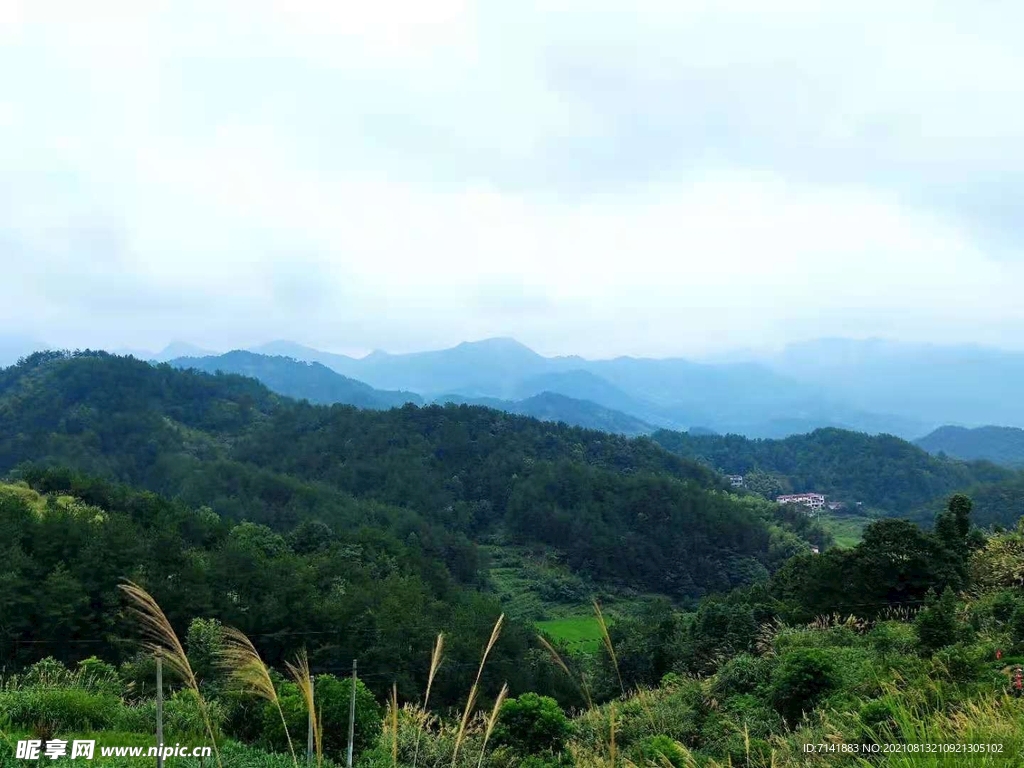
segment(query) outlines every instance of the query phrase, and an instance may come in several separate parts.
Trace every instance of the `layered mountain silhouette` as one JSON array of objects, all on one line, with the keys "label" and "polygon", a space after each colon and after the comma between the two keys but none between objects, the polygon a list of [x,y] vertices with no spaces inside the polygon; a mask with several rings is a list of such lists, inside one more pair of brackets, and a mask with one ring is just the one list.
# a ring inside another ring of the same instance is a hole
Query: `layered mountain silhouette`
[{"label": "layered mountain silhouette", "polygon": [[449,349],[405,354],[373,353],[363,358],[327,353],[283,340],[256,347],[252,351],[320,363],[343,375],[362,381],[376,388],[414,391],[428,400],[454,396],[479,402],[488,399],[516,403],[547,392],[615,411],[651,426],[679,430],[696,425],[722,433],[733,432],[756,437],[778,437],[828,426],[871,432],[888,432],[916,438],[934,425],[854,407],[831,395],[826,387],[790,376],[762,362],[707,364],[676,358],[662,359],[623,357],[607,360],[587,360],[578,356],[544,357],[509,337],[462,343]]},{"label": "layered mountain silhouette", "polygon": [[[179,341],[156,353],[132,352],[138,358],[151,361],[203,360],[193,365],[253,375],[278,392],[319,402],[339,402],[373,408],[450,399],[490,404],[511,412],[543,413],[546,418],[583,426],[611,424],[623,434],[638,434],[656,429],[687,430],[697,426],[721,434],[733,433],[770,439],[831,427],[917,439],[943,425],[1024,427],[1024,353],[969,346],[934,346],[877,340],[822,339],[791,345],[772,355],[746,352],[711,362],[633,357],[591,361],[578,356],[546,357],[511,338],[502,337],[462,343],[447,349],[401,354],[377,351],[361,358],[324,351],[283,339],[247,350],[260,356],[320,365],[306,369],[235,357],[228,359]],[[1018,461],[1015,450],[960,448],[935,443],[934,450],[969,458],[984,457],[1004,463]],[[19,355],[47,346],[11,336],[0,347],[0,362],[13,363]],[[327,371],[344,378],[332,380]]]}]

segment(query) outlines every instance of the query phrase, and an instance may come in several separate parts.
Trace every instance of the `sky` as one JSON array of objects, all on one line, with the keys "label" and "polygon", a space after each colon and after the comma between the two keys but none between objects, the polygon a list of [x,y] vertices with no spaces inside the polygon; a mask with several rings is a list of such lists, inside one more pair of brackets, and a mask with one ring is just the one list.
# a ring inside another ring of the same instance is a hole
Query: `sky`
[{"label": "sky", "polygon": [[0,332],[69,347],[158,349],[175,339],[222,351],[283,338],[338,352],[411,351],[493,336],[512,336],[545,354],[695,356],[836,335],[1024,348],[1024,51],[1019,41],[1024,5],[996,0],[842,4],[785,0],[494,1],[204,0],[0,0]]}]

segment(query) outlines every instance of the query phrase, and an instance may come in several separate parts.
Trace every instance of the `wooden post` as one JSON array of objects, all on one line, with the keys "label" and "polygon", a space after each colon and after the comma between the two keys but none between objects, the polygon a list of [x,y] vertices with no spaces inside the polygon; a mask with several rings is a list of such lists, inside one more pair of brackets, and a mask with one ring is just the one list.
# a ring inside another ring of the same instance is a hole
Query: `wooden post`
[{"label": "wooden post", "polygon": [[357,673],[357,660],[354,659],[352,665],[350,708],[348,738],[347,757],[346,764],[347,768],[352,768],[353,764],[353,751],[354,733],[355,711],[356,695]]},{"label": "wooden post", "polygon": [[[311,767],[313,762],[314,740],[314,707],[311,705],[309,709],[308,716],[307,745],[307,767]],[[312,679],[310,685],[312,690]]]},{"label": "wooden post", "polygon": [[157,768],[163,768],[164,760],[162,749],[163,745],[163,696],[162,673],[162,658],[158,655],[156,659],[156,740],[158,749],[157,762],[156,761]]}]

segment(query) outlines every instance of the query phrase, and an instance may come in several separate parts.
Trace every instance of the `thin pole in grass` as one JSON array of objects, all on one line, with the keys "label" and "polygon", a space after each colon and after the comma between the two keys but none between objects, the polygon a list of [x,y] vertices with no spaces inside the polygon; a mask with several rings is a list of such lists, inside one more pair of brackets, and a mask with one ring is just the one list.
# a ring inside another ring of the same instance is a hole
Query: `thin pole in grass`
[{"label": "thin pole in grass", "polygon": [[456,764],[458,752],[465,736],[465,732],[471,712],[477,697],[479,684],[488,656],[499,638],[505,615],[501,614],[495,624],[481,660],[475,680],[467,698],[466,704],[456,737],[451,764],[453,768]]},{"label": "thin pole in grass", "polygon": [[357,660],[353,658],[352,667],[351,682],[350,705],[348,732],[348,739],[346,764],[347,768],[352,768],[353,764],[354,729],[356,697],[357,673]]},{"label": "thin pole in grass", "polygon": [[[316,717],[316,709],[314,693],[314,685],[305,648],[297,656],[295,663],[286,662],[286,667],[299,688],[305,702],[307,710],[310,716],[310,721],[312,741],[315,746],[318,767],[322,762],[322,743],[319,722]],[[311,750],[307,746],[307,761],[310,760]]]},{"label": "thin pole in grass", "polygon": [[393,768],[398,768],[398,713],[397,690],[397,684],[395,681],[392,688],[390,706],[390,714],[392,737],[392,762]]}]

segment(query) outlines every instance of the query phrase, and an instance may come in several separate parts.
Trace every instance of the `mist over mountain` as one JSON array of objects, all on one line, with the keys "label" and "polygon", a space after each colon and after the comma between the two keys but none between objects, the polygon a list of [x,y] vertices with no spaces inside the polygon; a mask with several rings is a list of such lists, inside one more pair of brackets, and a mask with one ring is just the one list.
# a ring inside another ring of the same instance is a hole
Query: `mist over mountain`
[{"label": "mist over mountain", "polygon": [[896,413],[905,418],[936,426],[953,423],[969,426],[998,425],[1024,427],[1024,402],[1019,393],[1024,390],[1024,353],[977,346],[947,346],[912,344],[883,340],[820,339],[786,347],[781,354],[766,359],[765,363],[781,375],[795,375],[854,407],[877,413]]}]

